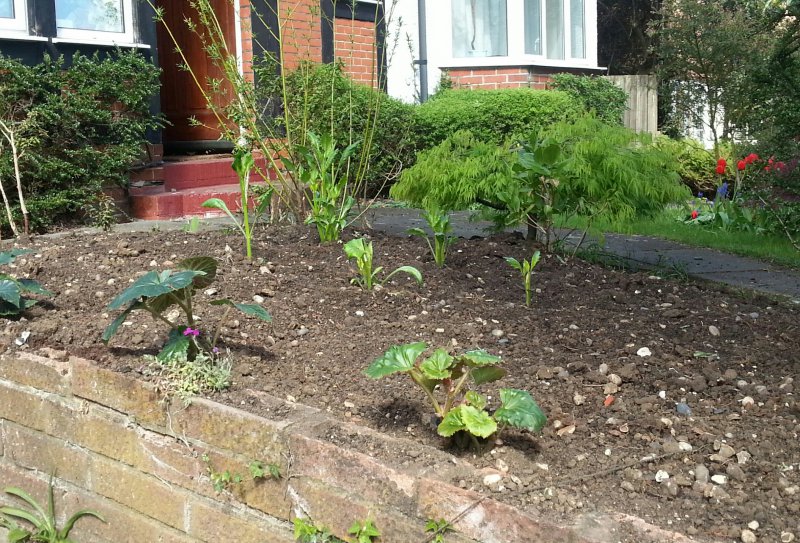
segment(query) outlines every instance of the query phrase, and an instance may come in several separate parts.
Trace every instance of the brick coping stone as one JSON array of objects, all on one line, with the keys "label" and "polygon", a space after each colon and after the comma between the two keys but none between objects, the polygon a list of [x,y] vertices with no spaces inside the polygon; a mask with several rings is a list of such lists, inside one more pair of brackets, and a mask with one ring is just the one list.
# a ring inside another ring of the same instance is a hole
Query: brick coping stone
[{"label": "brick coping stone", "polygon": [[[663,529],[628,514],[585,513],[568,523],[549,519],[531,510],[525,511],[448,483],[458,474],[475,473],[476,468],[446,452],[405,439],[395,438],[353,423],[336,420],[317,409],[253,391],[262,412],[275,413],[269,419],[199,397],[187,405],[165,402],[154,385],[56,350],[42,349],[38,354],[20,353],[0,355],[0,479],[3,485],[40,487],[52,470],[57,470],[57,487],[82,507],[96,506],[126,526],[110,523],[82,535],[80,530],[91,521],[80,521],[74,537],[88,543],[104,541],[150,543],[142,533],[159,533],[157,541],[235,541],[239,543],[292,542],[290,519],[305,516],[343,538],[354,520],[373,519],[382,533],[382,543],[424,543],[429,539],[423,528],[427,519],[455,519],[453,532],[446,534],[447,543],[544,543],[689,542],[697,540]],[[281,480],[252,481],[247,474],[251,460],[280,463]],[[209,479],[209,469],[244,474],[243,481],[217,494]],[[356,439],[366,453],[339,446],[341,436]],[[373,458],[369,451],[392,451],[391,460]]]}]

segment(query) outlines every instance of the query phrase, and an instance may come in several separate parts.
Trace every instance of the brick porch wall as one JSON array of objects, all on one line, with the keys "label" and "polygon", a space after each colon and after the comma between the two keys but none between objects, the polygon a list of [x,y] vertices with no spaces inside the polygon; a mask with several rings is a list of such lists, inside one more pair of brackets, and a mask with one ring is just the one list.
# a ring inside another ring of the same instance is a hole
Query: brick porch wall
[{"label": "brick porch wall", "polygon": [[478,68],[452,68],[447,71],[456,88],[487,89],[514,88],[526,87],[544,90],[552,78],[546,74],[537,74],[525,67],[504,67],[500,68],[486,67]]},{"label": "brick porch wall", "polygon": [[334,26],[334,39],[335,57],[344,61],[345,71],[355,82],[377,87],[377,68],[376,34],[374,22],[362,21],[350,19],[336,18]]}]

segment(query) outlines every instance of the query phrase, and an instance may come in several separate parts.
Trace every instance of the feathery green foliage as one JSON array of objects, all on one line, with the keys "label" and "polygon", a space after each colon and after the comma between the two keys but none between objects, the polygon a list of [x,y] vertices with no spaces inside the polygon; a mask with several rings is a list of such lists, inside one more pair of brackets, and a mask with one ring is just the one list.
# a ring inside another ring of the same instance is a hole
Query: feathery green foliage
[{"label": "feathery green foliage", "polygon": [[459,131],[429,150],[420,152],[414,166],[404,170],[399,182],[392,187],[390,193],[393,198],[405,201],[412,205],[426,209],[441,209],[445,211],[467,209],[478,201],[490,199],[498,186],[508,185],[512,177],[511,164],[514,155],[506,145],[498,145],[481,141],[468,131]]},{"label": "feathery green foliage", "polygon": [[606,124],[592,115],[586,115],[573,122],[561,122],[539,132],[534,132],[518,147],[516,157],[508,147],[484,143],[464,132],[458,133],[430,151],[421,154],[416,165],[405,172],[392,191],[393,197],[428,208],[436,207],[447,210],[467,208],[480,203],[484,212],[499,228],[525,223],[546,234],[550,231],[554,216],[575,214],[617,222],[655,213],[668,203],[681,200],[689,196],[688,190],[680,184],[672,156],[654,146],[649,136],[637,134],[625,128]]}]

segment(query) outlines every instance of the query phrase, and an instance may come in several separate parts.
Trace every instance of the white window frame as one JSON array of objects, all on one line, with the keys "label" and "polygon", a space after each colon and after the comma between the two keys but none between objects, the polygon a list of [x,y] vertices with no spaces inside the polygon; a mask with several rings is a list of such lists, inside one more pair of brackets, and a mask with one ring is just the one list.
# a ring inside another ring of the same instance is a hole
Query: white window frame
[{"label": "white window frame", "polygon": [[65,28],[57,27],[57,38],[52,41],[57,42],[66,42],[95,43],[115,45],[127,45],[135,43],[134,37],[133,8],[134,0],[121,0],[123,8],[122,12],[123,20],[123,32],[118,32]]},{"label": "white window frame", "polygon": [[12,0],[12,5],[14,14],[14,18],[0,18],[0,33],[13,32],[23,32],[27,33],[27,4],[26,0]]},{"label": "white window frame", "polygon": [[431,67],[454,68],[517,66],[528,66],[533,65],[560,68],[578,68],[597,69],[597,0],[584,0],[584,58],[571,58],[572,50],[570,0],[562,0],[564,13],[564,59],[550,59],[546,57],[547,45],[546,2],[542,0],[541,5],[542,37],[541,55],[525,54],[525,45],[524,0],[507,0],[507,22],[508,56],[476,57],[453,57],[452,52],[452,1],[440,1],[428,2],[427,16],[429,21],[442,21],[436,25],[437,31],[428,36],[429,50],[429,63]]}]

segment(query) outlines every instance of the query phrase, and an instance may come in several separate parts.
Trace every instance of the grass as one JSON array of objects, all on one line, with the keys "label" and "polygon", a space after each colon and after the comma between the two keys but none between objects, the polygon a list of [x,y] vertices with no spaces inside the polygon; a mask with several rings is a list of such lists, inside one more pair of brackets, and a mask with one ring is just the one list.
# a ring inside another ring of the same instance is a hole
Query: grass
[{"label": "grass", "polygon": [[[610,232],[624,234],[637,234],[668,239],[694,246],[710,248],[794,268],[800,268],[800,254],[785,237],[745,232],[732,232],[705,228],[698,225],[688,225],[675,220],[671,214],[665,212],[649,219],[639,219],[620,225],[594,223],[593,228],[603,232]],[[569,219],[565,226],[571,228],[581,228],[585,226],[585,220],[577,219]]]}]

